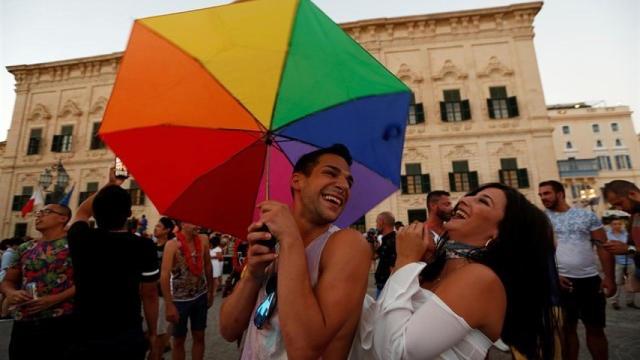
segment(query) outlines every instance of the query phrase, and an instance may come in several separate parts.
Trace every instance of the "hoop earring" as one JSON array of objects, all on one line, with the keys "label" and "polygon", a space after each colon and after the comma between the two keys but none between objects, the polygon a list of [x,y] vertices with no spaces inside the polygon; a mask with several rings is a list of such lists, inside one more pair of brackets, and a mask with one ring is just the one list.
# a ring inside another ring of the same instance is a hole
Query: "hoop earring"
[{"label": "hoop earring", "polygon": [[489,240],[485,243],[484,247],[487,248],[493,240],[493,238],[489,238]]}]

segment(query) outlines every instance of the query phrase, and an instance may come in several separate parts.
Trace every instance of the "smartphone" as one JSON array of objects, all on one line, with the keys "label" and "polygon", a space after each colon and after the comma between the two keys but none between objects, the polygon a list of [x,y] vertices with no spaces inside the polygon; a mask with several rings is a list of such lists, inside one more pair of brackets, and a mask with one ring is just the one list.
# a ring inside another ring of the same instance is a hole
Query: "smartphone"
[{"label": "smartphone", "polygon": [[126,179],[130,176],[127,169],[123,163],[120,158],[116,157],[115,160],[115,174],[116,178],[122,179]]},{"label": "smartphone", "polygon": [[[268,247],[269,249],[273,251],[274,250],[277,243],[277,239],[272,234],[271,238],[267,240],[260,240],[256,242],[259,244]],[[265,232],[270,232],[266,224],[262,224],[264,225],[262,227],[258,229],[258,231]]]}]

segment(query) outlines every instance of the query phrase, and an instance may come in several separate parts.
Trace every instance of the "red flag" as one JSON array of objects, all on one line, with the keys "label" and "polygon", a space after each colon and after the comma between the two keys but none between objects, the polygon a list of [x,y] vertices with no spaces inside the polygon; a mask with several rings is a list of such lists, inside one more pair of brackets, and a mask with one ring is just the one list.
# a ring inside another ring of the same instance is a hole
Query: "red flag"
[{"label": "red flag", "polygon": [[22,215],[23,219],[28,213],[32,212],[35,207],[39,206],[44,204],[44,200],[40,191],[37,187],[35,190],[28,201],[23,207],[21,210]]}]

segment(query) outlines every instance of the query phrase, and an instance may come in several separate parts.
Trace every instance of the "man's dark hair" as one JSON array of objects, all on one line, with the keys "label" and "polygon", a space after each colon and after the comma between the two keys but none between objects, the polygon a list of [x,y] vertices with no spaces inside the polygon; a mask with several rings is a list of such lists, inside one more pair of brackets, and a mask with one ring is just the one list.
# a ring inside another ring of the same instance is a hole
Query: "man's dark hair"
[{"label": "man's dark hair", "polygon": [[603,194],[606,197],[608,193],[612,193],[618,196],[627,197],[631,191],[640,193],[640,189],[634,184],[628,181],[622,180],[614,180],[604,185]]},{"label": "man's dark hair", "polygon": [[345,145],[341,144],[335,144],[329,147],[319,149],[308,153],[302,156],[296,163],[293,170],[294,173],[301,173],[305,175],[305,176],[309,176],[318,162],[318,159],[323,155],[327,154],[331,154],[336,155],[342,157],[346,161],[349,166],[351,166],[353,161],[350,153],[348,149]]},{"label": "man's dark hair", "polygon": [[555,193],[560,193],[565,194],[565,190],[563,185],[559,182],[554,180],[548,180],[539,183],[538,187],[549,186],[552,188]]},{"label": "man's dark hair", "polygon": [[109,185],[100,190],[96,195],[93,202],[93,214],[99,228],[107,230],[113,230],[123,228],[128,218],[131,214],[131,198],[128,192],[119,186],[115,185]]},{"label": "man's dark hair", "polygon": [[394,224],[394,228],[397,229],[401,227],[404,227],[404,225],[402,221],[396,221]]},{"label": "man's dark hair", "polygon": [[432,204],[438,201],[443,196],[450,196],[450,193],[446,191],[440,190],[436,190],[428,193],[426,200],[427,209]]},{"label": "man's dark hair", "polygon": [[167,217],[162,217],[158,220],[163,226],[164,228],[169,230],[169,231],[166,238],[171,239],[175,236],[173,232],[175,225],[174,221],[171,218]]},{"label": "man's dark hair", "polygon": [[221,240],[220,236],[216,235],[215,235],[211,237],[210,241],[210,245],[212,249],[216,247],[220,246]]},{"label": "man's dark hair", "polygon": [[25,242],[23,238],[19,237],[11,237],[13,238],[6,239],[2,241],[2,245],[5,246],[5,251],[7,247],[18,246]]}]

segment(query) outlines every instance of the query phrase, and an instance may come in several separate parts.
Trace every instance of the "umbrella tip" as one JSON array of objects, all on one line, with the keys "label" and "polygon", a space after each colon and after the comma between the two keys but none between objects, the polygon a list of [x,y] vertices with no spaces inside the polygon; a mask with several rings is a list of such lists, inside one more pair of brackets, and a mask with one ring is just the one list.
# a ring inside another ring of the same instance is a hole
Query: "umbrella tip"
[{"label": "umbrella tip", "polygon": [[267,131],[264,138],[265,143],[267,146],[271,146],[273,143],[273,134],[271,131]]}]

